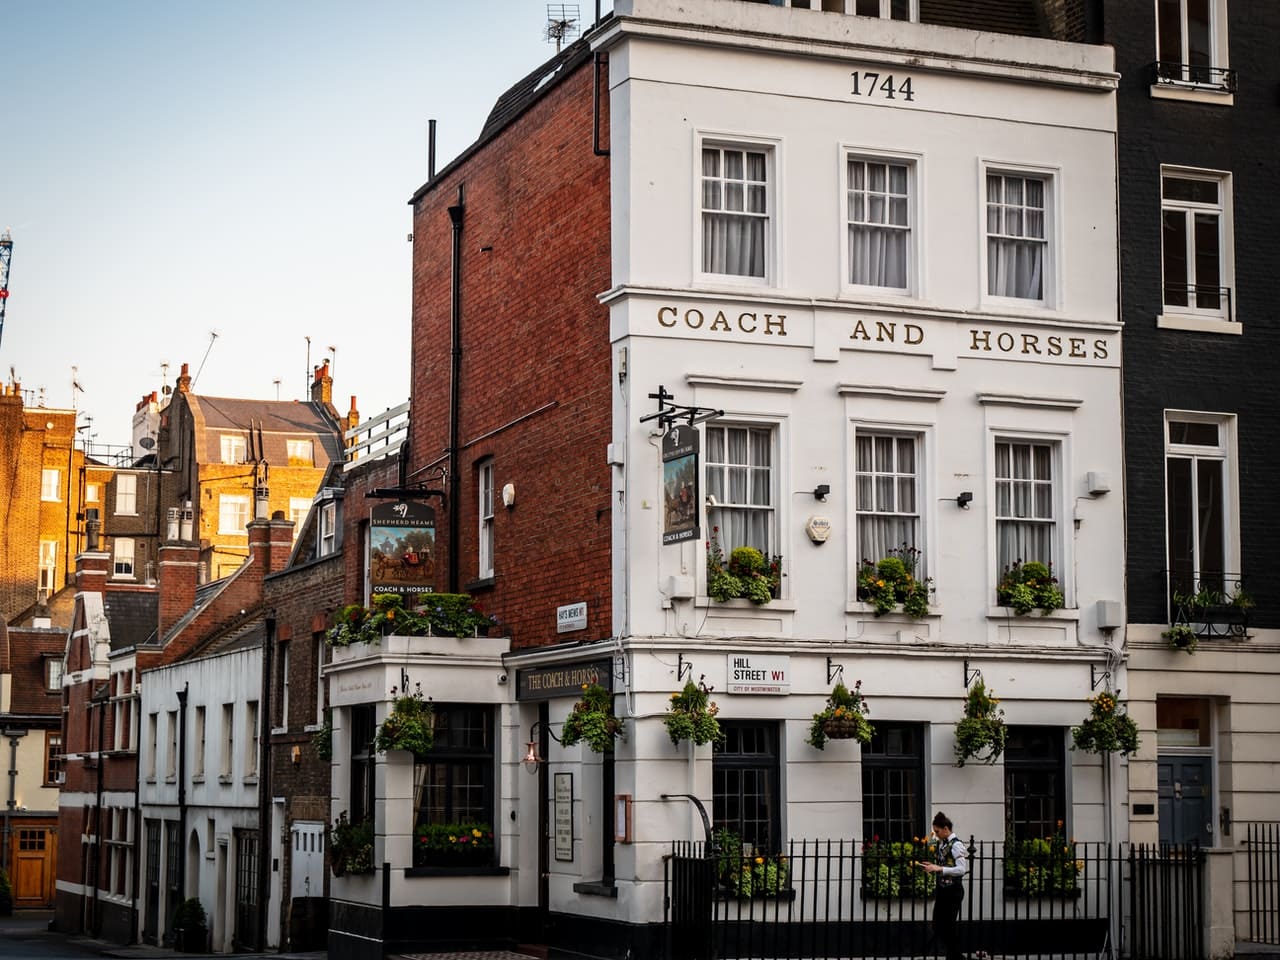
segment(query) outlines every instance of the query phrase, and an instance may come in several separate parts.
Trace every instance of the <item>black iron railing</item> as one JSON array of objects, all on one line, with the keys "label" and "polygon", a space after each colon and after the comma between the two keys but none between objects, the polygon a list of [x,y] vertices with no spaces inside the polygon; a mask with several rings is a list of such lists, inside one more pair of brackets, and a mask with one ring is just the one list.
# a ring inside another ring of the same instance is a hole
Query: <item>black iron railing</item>
[{"label": "black iron railing", "polygon": [[1219,315],[1225,320],[1232,321],[1234,314],[1231,306],[1232,292],[1230,287],[1194,284],[1165,283],[1163,289],[1163,302],[1166,307],[1179,307]]},{"label": "black iron railing", "polygon": [[1245,829],[1244,845],[1247,862],[1247,881],[1248,941],[1275,945],[1280,943],[1280,822],[1256,822],[1237,824]]},{"label": "black iron railing", "polygon": [[1232,93],[1237,91],[1237,71],[1231,69],[1195,64],[1187,64],[1171,61],[1158,61],[1152,64],[1152,82],[1158,84],[1180,84]]},{"label": "black iron railing", "polygon": [[1189,626],[1199,639],[1243,639],[1247,637],[1250,615],[1256,602],[1246,588],[1243,576],[1238,573],[1211,571],[1201,571],[1197,574],[1175,570],[1168,573],[1170,622],[1171,626]]},{"label": "black iron railing", "polygon": [[[677,843],[667,861],[666,881],[667,929],[671,960],[729,960],[790,957],[823,958],[937,956],[942,950],[931,934],[933,878],[918,867],[919,844],[862,843],[851,840],[792,840],[780,855],[708,852],[701,844]],[[1123,952],[1131,960],[1196,960],[1203,955],[1202,855],[1198,847],[1114,846],[1049,838],[1043,841],[968,842],[970,857],[960,929],[965,955],[1010,957],[1118,957]]]}]

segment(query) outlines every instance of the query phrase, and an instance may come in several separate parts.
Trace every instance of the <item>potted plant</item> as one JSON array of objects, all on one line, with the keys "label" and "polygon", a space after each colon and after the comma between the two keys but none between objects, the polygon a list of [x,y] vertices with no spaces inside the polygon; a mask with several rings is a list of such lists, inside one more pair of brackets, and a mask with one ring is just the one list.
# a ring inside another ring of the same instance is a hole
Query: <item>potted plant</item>
[{"label": "potted plant", "polygon": [[851,692],[842,682],[835,685],[822,710],[814,714],[806,741],[812,746],[820,750],[824,749],[828,739],[853,739],[864,745],[870,742],[874,732],[873,726],[866,718],[869,708],[860,691],[861,681],[857,680]]},{"label": "potted plant", "polygon": [[312,737],[312,745],[321,761],[328,763],[332,760],[332,737],[333,731],[331,710],[325,709],[324,714],[324,721]]},{"label": "potted plant", "polygon": [[717,704],[709,699],[712,689],[703,682],[703,678],[696,684],[690,679],[681,691],[671,695],[668,711],[663,720],[672,743],[677,746],[682,740],[690,740],[695,744],[720,743],[724,738],[717,716],[719,709]]},{"label": "potted plant", "polygon": [[377,731],[374,743],[376,751],[384,753],[390,750],[407,750],[419,757],[432,749],[434,738],[434,716],[431,704],[423,695],[420,682],[412,692],[406,691],[397,696],[397,687],[392,687],[391,692],[393,697],[392,710]]},{"label": "potted plant", "polygon": [[968,759],[979,759],[986,764],[992,764],[999,758],[1005,747],[1007,732],[998,699],[986,688],[983,679],[976,679],[966,695],[963,716],[955,728],[955,747],[956,765],[962,767]]},{"label": "potted plant", "polygon": [[326,642],[331,646],[345,646],[361,642],[379,642],[382,636],[392,634],[404,636],[447,636],[463,638],[485,635],[500,620],[485,613],[469,594],[435,593],[423,595],[424,600],[414,611],[406,608],[403,596],[396,593],[373,594],[369,609],[358,603],[346,606],[335,616],[335,622],[326,635]]},{"label": "potted plant", "polygon": [[335,877],[343,877],[346,873],[357,874],[366,874],[374,872],[373,855],[374,831],[372,822],[352,823],[347,816],[347,811],[342,811],[330,829],[329,841],[330,865]]},{"label": "potted plant", "polygon": [[1198,638],[1194,629],[1187,624],[1174,624],[1167,630],[1163,631],[1161,635],[1167,642],[1170,650],[1181,650],[1190,655],[1194,653],[1198,644]]},{"label": "potted plant", "polygon": [[1174,625],[1186,625],[1196,632],[1197,636],[1216,637],[1244,636],[1247,632],[1248,612],[1255,605],[1251,595],[1240,586],[1229,596],[1214,587],[1202,584],[1196,592],[1189,594],[1174,592],[1173,599],[1176,609]]},{"label": "potted plant", "polygon": [[1056,835],[1041,838],[1006,841],[1004,872],[1006,891],[1023,896],[1074,895],[1079,893],[1078,878],[1084,868],[1084,861],[1076,858],[1074,841],[1068,842],[1063,831],[1063,821],[1058,820]]},{"label": "potted plant", "polygon": [[1000,605],[1010,607],[1020,616],[1025,615],[1038,608],[1044,615],[1061,608],[1064,602],[1064,596],[1053,573],[1051,564],[1047,565],[1036,561],[1023,562],[1019,559],[1005,569],[997,589],[997,597]]},{"label": "potted plant", "polygon": [[758,605],[766,604],[776,596],[780,586],[781,572],[781,555],[767,557],[755,547],[743,546],[732,549],[727,562],[717,539],[718,527],[714,527],[711,539],[707,541],[707,594],[711,599],[722,602],[737,598],[745,598]]},{"label": "potted plant", "polygon": [[180,951],[193,953],[206,951],[208,938],[207,918],[201,902],[198,898],[192,897],[181,902],[176,909],[173,922],[175,934],[175,947]]},{"label": "potted plant", "polygon": [[937,840],[915,837],[910,841],[891,842],[881,840],[877,836],[862,845],[863,865],[863,895],[882,899],[932,897],[935,891],[936,880],[934,875],[920,869],[917,862],[934,862],[934,849]]},{"label": "potted plant", "polygon": [[749,844],[743,844],[738,834],[724,826],[716,830],[713,841],[717,859],[717,878],[724,888],[734,896],[745,899],[757,896],[777,896],[788,890],[789,862],[785,855],[764,855]]},{"label": "potted plant", "polygon": [[612,749],[614,739],[623,732],[623,721],[613,714],[612,695],[598,684],[582,684],[582,694],[563,724],[561,734],[561,743],[567,747],[584,741],[594,752],[605,753]]},{"label": "potted plant", "polygon": [[422,824],[417,827],[415,833],[414,858],[416,866],[483,866],[492,864],[495,847],[495,839],[492,825],[480,822],[465,822],[449,824]]},{"label": "potted plant", "polygon": [[1072,729],[1073,748],[1084,752],[1104,754],[1117,751],[1126,757],[1137,752],[1140,740],[1136,724],[1128,714],[1120,711],[1116,696],[1106,691],[1089,699],[1090,714],[1079,726]]},{"label": "potted plant", "polygon": [[921,554],[919,550],[904,543],[902,547],[889,550],[885,557],[875,562],[865,559],[861,563],[857,576],[857,596],[859,600],[874,605],[876,617],[892,612],[900,603],[906,616],[916,619],[929,615],[929,595],[932,585],[931,577],[920,580],[916,576]]},{"label": "potted plant", "polygon": [[8,916],[12,915],[13,909],[13,900],[11,884],[8,876],[4,869],[0,867],[0,916]]}]

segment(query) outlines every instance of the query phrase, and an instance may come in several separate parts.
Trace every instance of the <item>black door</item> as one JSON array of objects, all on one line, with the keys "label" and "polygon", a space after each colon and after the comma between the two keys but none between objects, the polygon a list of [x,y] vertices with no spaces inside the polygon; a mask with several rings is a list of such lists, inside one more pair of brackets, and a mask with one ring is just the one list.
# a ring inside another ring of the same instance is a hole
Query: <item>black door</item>
[{"label": "black door", "polygon": [[143,941],[158,945],[160,888],[160,824],[154,820],[146,822],[146,889],[145,918],[143,932]]},{"label": "black door", "polygon": [[236,835],[235,901],[236,905],[236,919],[233,941],[237,948],[258,949],[260,945],[258,922],[258,857],[259,855],[257,831],[237,830]]},{"label": "black door", "polygon": [[1158,759],[1159,836],[1161,844],[1177,844],[1198,843],[1202,846],[1211,846],[1213,841],[1212,816],[1211,757],[1175,757],[1165,756]]}]

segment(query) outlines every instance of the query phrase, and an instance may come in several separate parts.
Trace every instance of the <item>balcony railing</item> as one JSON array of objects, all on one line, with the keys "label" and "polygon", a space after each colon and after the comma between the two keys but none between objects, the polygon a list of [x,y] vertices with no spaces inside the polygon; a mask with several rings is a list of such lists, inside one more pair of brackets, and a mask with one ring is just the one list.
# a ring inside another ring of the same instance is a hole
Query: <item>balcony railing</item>
[{"label": "balcony railing", "polygon": [[1205,285],[1165,283],[1163,290],[1163,302],[1166,307],[1182,308],[1222,317],[1229,321],[1233,319],[1233,312],[1231,304],[1231,288]]},{"label": "balcony railing", "polygon": [[1152,82],[1156,84],[1182,85],[1234,94],[1237,89],[1237,71],[1230,69],[1197,64],[1187,64],[1171,61],[1157,61],[1152,66]]},{"label": "balcony railing", "polygon": [[1197,576],[1184,571],[1170,571],[1169,579],[1170,624],[1190,626],[1199,639],[1245,639],[1248,635],[1249,618],[1254,604],[1253,598],[1245,588],[1242,575],[1238,573],[1202,571]]}]

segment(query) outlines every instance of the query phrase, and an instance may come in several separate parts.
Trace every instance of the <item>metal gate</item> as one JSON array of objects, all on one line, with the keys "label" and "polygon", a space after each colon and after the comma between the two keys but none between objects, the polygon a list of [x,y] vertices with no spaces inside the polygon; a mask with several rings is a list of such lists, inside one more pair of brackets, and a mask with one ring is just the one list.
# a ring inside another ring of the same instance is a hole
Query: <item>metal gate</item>
[{"label": "metal gate", "polygon": [[143,937],[146,942],[158,945],[160,890],[160,823],[154,820],[148,820],[146,824],[146,885],[145,914],[143,930]]},{"label": "metal gate", "polygon": [[717,886],[717,859],[705,850],[703,845],[686,842],[676,842],[668,859],[669,884],[665,897],[669,922],[669,955],[672,960],[714,960],[714,899]]},{"label": "metal gate", "polygon": [[233,943],[237,948],[258,949],[260,945],[259,916],[258,907],[259,899],[258,876],[259,839],[257,831],[237,830],[235,834],[236,844],[235,890],[235,928],[233,934]]},{"label": "metal gate", "polygon": [[1138,845],[1130,847],[1128,861],[1130,889],[1129,929],[1126,945],[1130,960],[1201,960],[1204,956],[1203,880],[1205,856],[1198,844],[1155,846]]},{"label": "metal gate", "polygon": [[1248,941],[1275,945],[1280,944],[1280,822],[1248,822],[1244,824],[1246,835],[1244,842],[1247,860],[1248,910]]}]

